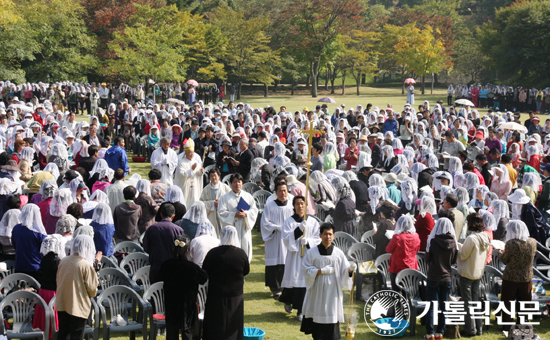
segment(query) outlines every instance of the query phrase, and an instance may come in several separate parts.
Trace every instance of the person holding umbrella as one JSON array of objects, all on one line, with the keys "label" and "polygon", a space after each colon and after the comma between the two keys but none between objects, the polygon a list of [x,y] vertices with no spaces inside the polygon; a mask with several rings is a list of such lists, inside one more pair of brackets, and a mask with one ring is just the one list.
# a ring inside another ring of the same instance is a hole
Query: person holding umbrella
[{"label": "person holding umbrella", "polygon": [[407,103],[409,104],[414,105],[414,88],[413,84],[415,83],[414,79],[410,78],[405,81],[406,82],[404,83],[409,85],[407,89]]},{"label": "person holding umbrella", "polygon": [[188,105],[191,106],[195,103],[196,97],[196,92],[195,87],[199,85],[198,84],[195,80],[192,79],[187,81],[187,85],[188,83],[190,86],[188,90]]}]

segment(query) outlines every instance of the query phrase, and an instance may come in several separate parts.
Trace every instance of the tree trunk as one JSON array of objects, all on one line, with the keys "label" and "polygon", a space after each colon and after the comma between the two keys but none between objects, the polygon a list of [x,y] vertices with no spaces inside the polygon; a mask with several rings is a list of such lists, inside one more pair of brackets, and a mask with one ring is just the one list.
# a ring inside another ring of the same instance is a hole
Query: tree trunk
[{"label": "tree trunk", "polygon": [[335,80],[331,78],[330,83],[331,81],[331,94],[334,94],[335,92],[335,86],[334,84]]},{"label": "tree trunk", "polygon": [[237,99],[240,100],[241,98],[242,87],[242,83],[239,79],[237,89]]},{"label": "tree trunk", "polygon": [[422,77],[421,92],[423,96],[425,93],[425,75],[423,75]]},{"label": "tree trunk", "polygon": [[264,83],[264,97],[268,97],[268,84],[266,83]]},{"label": "tree trunk", "polygon": [[436,74],[434,74],[434,82],[437,86],[438,82],[438,75]]},{"label": "tree trunk", "polygon": [[325,74],[326,77],[325,82],[325,91],[328,91],[328,85],[330,74],[330,69],[328,66]]},{"label": "tree trunk", "polygon": [[310,82],[311,74],[308,73],[306,79],[306,88],[309,88],[310,86]]},{"label": "tree trunk", "polygon": [[356,78],[357,94],[357,96],[360,96],[361,79],[361,75],[359,74]]},{"label": "tree trunk", "polygon": [[346,75],[346,71],[343,71],[342,76],[342,95],[345,95],[345,83]]},{"label": "tree trunk", "polygon": [[366,84],[366,74],[362,74],[361,77],[361,84],[364,85]]},{"label": "tree trunk", "polygon": [[292,79],[291,86],[291,95],[294,95],[295,89],[295,85],[296,83],[294,79]]},{"label": "tree trunk", "polygon": [[317,97],[318,83],[319,67],[320,63],[319,60],[317,60],[311,63],[311,70],[312,86],[311,93],[313,98]]}]

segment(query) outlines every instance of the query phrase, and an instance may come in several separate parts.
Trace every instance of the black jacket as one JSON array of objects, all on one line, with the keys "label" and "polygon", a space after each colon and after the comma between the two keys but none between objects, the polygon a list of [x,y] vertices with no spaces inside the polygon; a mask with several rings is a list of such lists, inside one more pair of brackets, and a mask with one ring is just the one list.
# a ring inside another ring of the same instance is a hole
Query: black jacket
[{"label": "black jacket", "polygon": [[433,180],[433,176],[436,170],[433,168],[427,168],[425,169],[419,173],[418,178],[418,188],[422,188],[422,187],[427,185],[432,188]]},{"label": "black jacket", "polygon": [[380,162],[381,156],[381,147],[376,142],[375,144],[371,149],[371,158],[373,167],[377,167],[378,163]]},{"label": "black jacket", "polygon": [[491,166],[489,163],[485,163],[481,169],[481,174],[484,179],[486,185],[490,190],[492,181],[492,176],[490,172],[491,168]]},{"label": "black jacket", "polygon": [[246,150],[238,154],[235,159],[239,162],[239,164],[236,168],[236,172],[240,173],[242,176],[244,180],[244,182],[246,182],[250,179],[251,164],[254,157],[251,151],[247,149]]}]

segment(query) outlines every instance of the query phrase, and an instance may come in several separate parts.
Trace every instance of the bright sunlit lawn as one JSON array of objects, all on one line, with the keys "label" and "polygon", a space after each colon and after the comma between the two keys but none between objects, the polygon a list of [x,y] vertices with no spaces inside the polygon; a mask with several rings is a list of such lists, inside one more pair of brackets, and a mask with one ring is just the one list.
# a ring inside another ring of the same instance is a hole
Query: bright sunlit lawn
[{"label": "bright sunlit lawn", "polygon": [[[259,328],[267,332],[265,339],[273,340],[278,339],[311,339],[311,336],[307,336],[300,332],[300,324],[296,319],[296,312],[289,315],[284,311],[284,305],[272,298],[269,288],[264,286],[264,244],[258,231],[252,230],[254,251],[250,274],[246,277],[245,290],[245,326]],[[314,109],[318,99],[325,96],[329,96],[336,100],[337,104],[329,104],[329,111],[332,113],[337,105],[345,103],[347,108],[354,107],[360,104],[364,106],[369,103],[384,108],[388,103],[392,103],[394,110],[400,111],[406,101],[406,96],[401,95],[401,88],[383,88],[361,87],[361,96],[355,96],[355,87],[348,87],[346,96],[328,94],[323,91],[319,92],[319,98],[315,99],[304,93],[292,97],[289,93],[271,95],[266,98],[262,96],[245,96],[240,101],[250,103],[252,107],[271,105],[277,109],[283,105],[287,107],[287,111],[301,110],[305,107]],[[382,338],[369,330],[364,320],[364,302],[355,302],[353,307],[359,316],[359,323],[355,339],[367,339]],[[425,100],[429,100],[432,107],[439,98],[446,104],[446,89],[434,89],[434,95],[421,96],[417,85],[415,108]],[[491,319],[492,326],[478,339],[486,339],[495,340],[504,338],[503,334],[498,331],[494,315]],[[139,173],[146,179],[151,168],[149,163],[133,163],[130,159],[132,173]],[[543,319],[540,326],[535,326],[535,330],[542,338],[550,339],[550,321]],[[425,329],[418,320],[415,339],[422,339],[425,333]],[[349,315],[349,291],[344,293],[345,315]],[[342,337],[345,338],[346,324],[341,324]],[[77,116],[77,120],[89,120],[87,116]],[[115,337],[115,339],[127,339],[129,336]],[[408,334],[404,338],[411,338]],[[163,335],[158,338],[164,340]],[[428,87],[425,93],[429,93]]]}]

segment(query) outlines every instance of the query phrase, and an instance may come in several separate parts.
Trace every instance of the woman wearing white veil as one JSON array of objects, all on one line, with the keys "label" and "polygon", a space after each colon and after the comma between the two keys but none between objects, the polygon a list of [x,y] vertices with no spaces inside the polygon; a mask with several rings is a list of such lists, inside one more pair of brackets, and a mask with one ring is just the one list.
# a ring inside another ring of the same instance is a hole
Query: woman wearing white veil
[{"label": "woman wearing white veil", "polygon": [[390,266],[388,270],[392,285],[392,289],[399,292],[400,288],[396,284],[395,280],[398,273],[402,270],[408,268],[418,270],[418,264],[416,260],[416,254],[419,250],[420,246],[420,240],[418,235],[414,226],[415,221],[413,217],[409,215],[402,215],[397,221],[394,234],[390,242],[386,248],[386,252],[391,253],[390,262]]},{"label": "woman wearing white veil", "polygon": [[29,275],[40,280],[40,261],[42,257],[40,253],[40,248],[43,240],[46,238],[47,234],[42,221],[39,207],[33,204],[26,204],[21,210],[19,217],[20,223],[13,227],[11,241],[15,251],[15,270]]},{"label": "woman wearing white veil", "polygon": [[[451,266],[455,264],[457,260],[458,248],[458,243],[453,224],[447,217],[438,219],[427,240],[426,247],[426,261],[429,265],[428,276],[429,281],[436,283],[427,287],[428,298],[432,301],[437,301],[440,307],[444,312],[452,285],[451,278],[452,274],[452,270]],[[445,328],[445,317],[443,311],[438,311],[438,323],[435,330],[435,337],[441,338]],[[433,307],[431,306],[428,312],[430,319],[426,321],[426,328],[428,336],[434,337]]]}]

